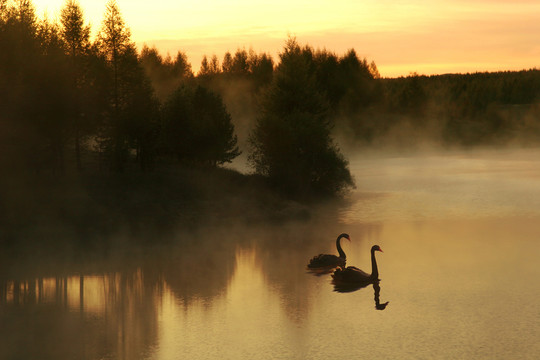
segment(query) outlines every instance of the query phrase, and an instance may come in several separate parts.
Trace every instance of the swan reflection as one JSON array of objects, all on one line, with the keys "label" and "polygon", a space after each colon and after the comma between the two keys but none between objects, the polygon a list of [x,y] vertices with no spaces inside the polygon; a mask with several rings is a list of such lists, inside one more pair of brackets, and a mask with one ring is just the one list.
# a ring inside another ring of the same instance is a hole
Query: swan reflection
[{"label": "swan reflection", "polygon": [[378,281],[373,284],[374,292],[375,308],[378,310],[384,310],[389,303],[389,301],[386,302],[381,304],[380,301],[380,288],[379,281]]},{"label": "swan reflection", "polygon": [[380,303],[380,280],[376,280],[371,283],[355,284],[336,284],[334,281],[334,291],[338,292],[343,293],[353,292],[361,289],[366,287],[372,283],[374,291],[375,309],[378,310],[384,310],[390,302]]}]

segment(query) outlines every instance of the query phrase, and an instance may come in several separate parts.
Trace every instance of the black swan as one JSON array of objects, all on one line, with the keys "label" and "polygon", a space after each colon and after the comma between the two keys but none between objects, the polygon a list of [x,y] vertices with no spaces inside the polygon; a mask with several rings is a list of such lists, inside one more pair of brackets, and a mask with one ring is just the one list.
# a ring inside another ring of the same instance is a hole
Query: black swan
[{"label": "black swan", "polygon": [[345,268],[341,267],[337,268],[332,275],[333,280],[334,284],[348,284],[367,285],[375,282],[379,280],[378,277],[379,274],[375,257],[375,252],[378,251],[383,252],[378,245],[374,245],[371,249],[372,273],[368,274],[361,270],[353,266],[350,266]]},{"label": "black swan", "polygon": [[322,269],[334,268],[340,266],[344,267],[346,263],[346,255],[342,249],[340,243],[341,239],[344,238],[350,241],[349,234],[343,233],[337,237],[336,244],[339,256],[327,254],[320,254],[312,258],[307,266],[307,268],[311,270]]}]

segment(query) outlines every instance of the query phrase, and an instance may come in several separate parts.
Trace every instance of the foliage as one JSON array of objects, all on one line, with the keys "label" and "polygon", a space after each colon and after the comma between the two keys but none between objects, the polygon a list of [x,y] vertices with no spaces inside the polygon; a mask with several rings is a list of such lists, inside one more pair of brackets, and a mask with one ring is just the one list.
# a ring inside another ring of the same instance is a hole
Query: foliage
[{"label": "foliage", "polygon": [[159,53],[156,48],[150,48],[144,44],[139,57],[141,64],[150,80],[158,98],[162,103],[166,100],[168,96],[184,82],[189,82],[193,80],[194,76],[186,54],[179,50],[174,60],[171,59],[170,56],[164,59]]},{"label": "foliage", "polygon": [[537,143],[540,138],[540,125],[538,121],[540,97],[540,71],[534,69],[514,72],[481,73],[467,74],[451,74],[435,76],[422,76],[413,73],[409,76],[395,79],[382,79],[383,98],[376,106],[377,119],[385,126],[379,126],[378,139],[385,139],[391,131],[401,131],[406,123],[414,137],[451,146],[468,146],[498,144],[513,142],[524,144]]},{"label": "foliage", "polygon": [[37,19],[31,0],[0,0],[0,168],[25,173],[29,176],[48,174],[59,176],[73,169],[89,172],[110,169],[117,172],[136,164],[145,172],[160,163],[168,163],[172,154],[184,164],[206,164],[215,166],[229,162],[240,153],[240,148],[251,146],[249,160],[254,169],[287,193],[296,195],[335,194],[353,185],[346,163],[332,137],[364,146],[381,144],[415,146],[425,140],[450,146],[468,146],[516,143],[530,145],[540,143],[540,71],[535,69],[524,71],[426,76],[415,74],[393,79],[381,78],[375,63],[362,59],[353,48],[342,55],[326,50],[315,50],[290,38],[275,64],[270,55],[240,48],[224,55],[220,64],[217,55],[203,58],[200,71],[195,76],[185,53],[180,51],[173,57],[160,55],[157,49],[145,46],[138,53],[116,2],[112,0],[107,4],[104,21],[96,37],[91,39],[90,26],[85,23],[83,11],[75,0],[67,0],[56,21]]},{"label": "foliage", "polygon": [[219,165],[231,161],[240,154],[237,144],[237,138],[234,134],[234,126],[220,96],[200,86],[192,86],[182,85],[169,99],[164,106],[163,112],[165,145],[169,153],[174,154],[180,161],[185,162],[199,164]]},{"label": "foliage", "polygon": [[158,104],[151,86],[139,61],[135,47],[130,38],[130,31],[126,26],[115,1],[112,0],[108,3],[101,31],[98,35],[96,47],[108,65],[108,70],[113,80],[109,89],[110,99],[110,107],[102,125],[99,138],[99,149],[110,164],[113,170],[122,171],[129,156],[130,151],[134,150],[142,169],[147,169],[152,163],[157,146],[156,140]]},{"label": "foliage", "polygon": [[331,124],[328,118],[328,100],[319,89],[316,76],[316,64],[311,47],[300,48],[295,39],[289,39],[283,51],[280,55],[281,61],[276,70],[273,81],[264,96],[262,106],[262,113],[257,122],[251,138],[252,151],[250,155],[250,161],[256,172],[266,176],[275,184],[290,194],[305,196],[317,194],[321,195],[333,195],[354,184],[346,163],[330,136]]}]

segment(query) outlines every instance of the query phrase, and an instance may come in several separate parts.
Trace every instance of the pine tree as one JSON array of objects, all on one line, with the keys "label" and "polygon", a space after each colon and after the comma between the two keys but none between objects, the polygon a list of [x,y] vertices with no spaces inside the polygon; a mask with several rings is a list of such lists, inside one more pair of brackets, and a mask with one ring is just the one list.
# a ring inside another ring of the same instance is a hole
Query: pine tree
[{"label": "pine tree", "polygon": [[84,100],[88,95],[91,86],[88,73],[89,63],[88,59],[90,50],[90,26],[84,24],[84,19],[83,12],[79,4],[74,0],[67,0],[61,11],[60,18],[62,27],[60,33],[65,44],[67,53],[71,59],[71,75],[75,82],[74,91],[75,89],[74,100],[76,108],[73,120],[73,125],[76,165],[79,172],[82,168],[81,153],[81,145],[83,134],[84,121],[88,121],[88,107],[94,105],[83,106],[89,102]]},{"label": "pine tree", "polygon": [[113,169],[117,171],[122,171],[127,157],[128,151],[127,132],[122,117],[122,113],[123,109],[126,105],[125,92],[129,88],[123,82],[121,76],[130,74],[121,67],[128,66],[134,55],[136,59],[135,46],[131,40],[131,35],[130,31],[126,26],[117,4],[115,0],[110,0],[107,4],[102,27],[97,39],[97,47],[106,60],[110,67],[112,74],[112,89],[111,104],[112,108],[109,121],[104,134],[102,134],[101,149],[111,156]]}]

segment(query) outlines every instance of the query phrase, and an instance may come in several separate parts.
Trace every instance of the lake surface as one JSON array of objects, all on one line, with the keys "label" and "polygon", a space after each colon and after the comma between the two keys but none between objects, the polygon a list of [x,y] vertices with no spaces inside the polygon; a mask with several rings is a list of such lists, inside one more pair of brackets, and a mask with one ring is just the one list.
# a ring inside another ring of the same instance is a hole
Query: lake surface
[{"label": "lake surface", "polygon": [[[178,241],[170,245],[117,254],[82,265],[36,266],[37,272],[25,274],[2,274],[0,281],[0,359],[319,359],[338,358],[365,359],[538,359],[540,350],[540,150],[431,153],[422,155],[363,154],[350,159],[358,187],[346,206],[315,210],[309,220],[284,224],[244,226],[234,225],[203,229],[178,236]],[[370,247],[378,243],[385,253],[377,253],[380,288],[372,286],[346,293],[334,291],[330,275],[316,276],[305,271],[308,260],[319,252],[336,253],[335,238],[344,231],[350,234],[352,242],[343,241],[348,263],[370,272]],[[375,305],[388,303],[384,310],[377,310]]]}]

